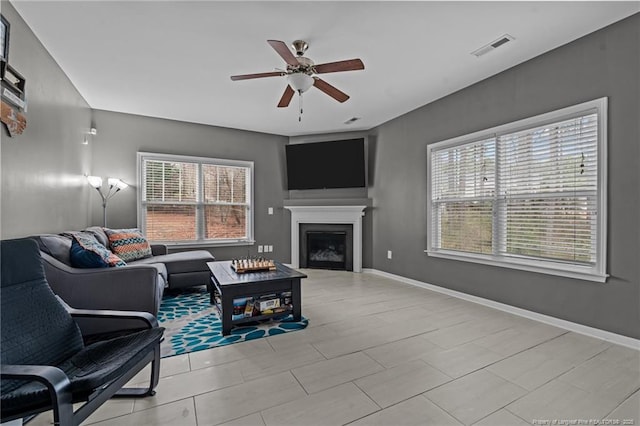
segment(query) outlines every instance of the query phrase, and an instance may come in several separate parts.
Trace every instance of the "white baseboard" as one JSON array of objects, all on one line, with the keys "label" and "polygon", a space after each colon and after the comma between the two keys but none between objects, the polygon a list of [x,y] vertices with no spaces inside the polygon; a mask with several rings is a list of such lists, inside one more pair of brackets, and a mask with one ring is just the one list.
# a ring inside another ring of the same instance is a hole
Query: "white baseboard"
[{"label": "white baseboard", "polygon": [[380,276],[454,297],[523,317],[568,330],[574,332],[607,341],[640,351],[640,340],[595,328],[535,312],[479,297],[427,283],[375,269],[365,268],[363,272]]}]

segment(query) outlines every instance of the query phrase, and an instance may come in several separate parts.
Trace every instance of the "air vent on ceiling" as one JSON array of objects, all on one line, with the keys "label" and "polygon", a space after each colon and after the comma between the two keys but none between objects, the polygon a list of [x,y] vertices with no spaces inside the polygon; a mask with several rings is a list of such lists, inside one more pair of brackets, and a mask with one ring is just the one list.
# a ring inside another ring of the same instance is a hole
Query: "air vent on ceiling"
[{"label": "air vent on ceiling", "polygon": [[344,124],[351,124],[356,121],[360,119],[359,117],[353,117],[344,122]]},{"label": "air vent on ceiling", "polygon": [[514,37],[506,34],[486,45],[480,48],[475,51],[471,52],[471,54],[477,57],[482,56],[499,47],[509,42],[514,40]]}]

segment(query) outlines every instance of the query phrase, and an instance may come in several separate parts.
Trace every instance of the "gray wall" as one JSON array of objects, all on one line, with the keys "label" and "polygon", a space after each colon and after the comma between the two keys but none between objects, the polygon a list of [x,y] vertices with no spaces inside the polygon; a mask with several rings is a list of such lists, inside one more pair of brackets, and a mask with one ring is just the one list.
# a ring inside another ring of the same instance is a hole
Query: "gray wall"
[{"label": "gray wall", "polygon": [[[285,196],[284,163],[284,147],[287,137],[148,117],[95,110],[94,119],[98,134],[93,139],[93,174],[104,177],[117,177],[132,185],[111,199],[108,204],[108,226],[115,228],[137,226],[136,152],[140,151],[254,161],[254,194],[255,210],[254,223],[256,243],[260,245],[274,245],[274,252],[269,255],[273,259],[285,262],[290,260],[290,230],[289,217],[282,207]],[[219,247],[210,249],[216,258],[221,260],[242,256],[257,254],[257,246]],[[102,209],[98,194],[92,191],[92,224],[102,225]],[[268,207],[274,207],[274,215],[268,215]]]},{"label": "gray wall", "polygon": [[91,110],[64,73],[15,10],[11,4],[3,0],[0,4],[2,13],[10,23],[10,41],[9,64],[25,77],[28,105],[27,114],[27,127],[23,134],[10,138],[3,124],[0,135],[1,163],[1,196],[0,237],[4,239],[24,236],[44,232],[57,232],[86,226],[89,218],[88,199],[89,189],[83,175],[88,172],[92,147],[81,144],[85,132],[89,130],[91,119]]},{"label": "gray wall", "polygon": [[[640,90],[639,85],[640,15],[636,15],[529,61],[384,124],[371,132],[376,138],[377,150],[373,166],[376,179],[369,196],[374,199],[373,236],[373,267],[381,270],[631,337],[640,338],[640,270],[639,266],[640,240],[639,143]],[[605,284],[462,262],[427,257],[423,252],[426,247],[426,148],[428,144],[597,98],[609,96],[608,269],[611,276]],[[393,260],[386,260],[386,250],[393,250]]]}]

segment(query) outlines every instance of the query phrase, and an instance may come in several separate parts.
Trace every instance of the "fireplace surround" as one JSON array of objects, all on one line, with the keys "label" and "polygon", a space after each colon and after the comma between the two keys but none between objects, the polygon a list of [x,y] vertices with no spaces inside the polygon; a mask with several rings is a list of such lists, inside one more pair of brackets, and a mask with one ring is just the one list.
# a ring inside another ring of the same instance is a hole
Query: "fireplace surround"
[{"label": "fireplace surround", "polygon": [[330,224],[351,225],[352,231],[352,245],[350,250],[353,264],[352,268],[353,272],[362,272],[362,219],[366,205],[286,205],[283,207],[291,211],[291,266],[294,268],[300,268],[300,224]]}]

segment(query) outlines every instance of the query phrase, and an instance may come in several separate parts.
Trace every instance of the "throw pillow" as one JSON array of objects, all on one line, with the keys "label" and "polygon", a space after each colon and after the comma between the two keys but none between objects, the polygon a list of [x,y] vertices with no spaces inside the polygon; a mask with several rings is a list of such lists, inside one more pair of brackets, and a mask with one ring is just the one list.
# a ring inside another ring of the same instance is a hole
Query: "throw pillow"
[{"label": "throw pillow", "polygon": [[92,251],[84,249],[75,238],[72,240],[70,252],[71,265],[76,268],[105,268],[109,266],[107,262],[98,254]]},{"label": "throw pillow", "polygon": [[96,240],[94,236],[84,233],[74,233],[72,241],[70,253],[71,265],[80,268],[97,268],[113,266],[118,267],[127,265],[124,261],[110,251]]},{"label": "throw pillow", "polygon": [[126,262],[151,257],[152,255],[150,244],[138,229],[123,229],[117,230],[105,228],[104,230],[108,237],[111,250],[118,256]]}]

